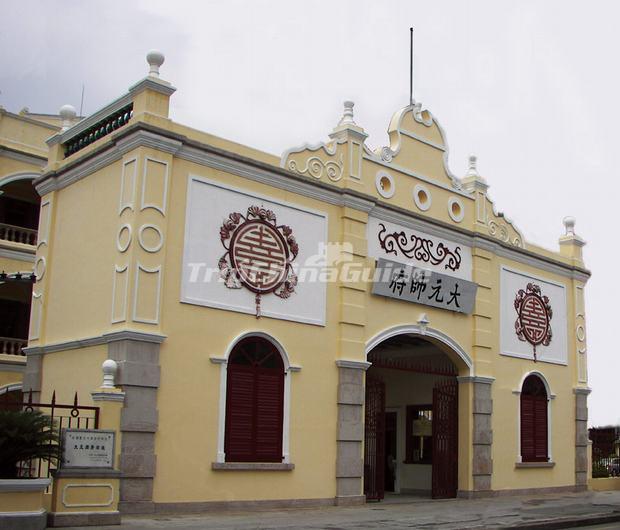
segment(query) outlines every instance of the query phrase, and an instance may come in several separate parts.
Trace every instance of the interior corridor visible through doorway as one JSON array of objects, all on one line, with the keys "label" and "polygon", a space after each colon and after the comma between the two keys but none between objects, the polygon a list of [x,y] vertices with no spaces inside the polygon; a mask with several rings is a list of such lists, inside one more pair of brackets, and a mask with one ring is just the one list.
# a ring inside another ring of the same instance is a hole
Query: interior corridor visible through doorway
[{"label": "interior corridor visible through doorway", "polygon": [[456,497],[458,474],[458,402],[457,369],[448,356],[435,344],[418,336],[402,335],[383,341],[370,352],[368,359],[372,364],[366,374],[364,475],[364,490],[367,500],[382,500],[387,492],[446,498]]}]

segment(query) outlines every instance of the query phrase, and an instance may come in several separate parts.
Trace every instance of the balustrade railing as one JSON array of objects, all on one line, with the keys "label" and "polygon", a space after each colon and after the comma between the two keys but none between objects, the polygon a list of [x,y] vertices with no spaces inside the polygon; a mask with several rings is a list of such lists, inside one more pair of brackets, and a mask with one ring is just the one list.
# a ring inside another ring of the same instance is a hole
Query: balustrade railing
[{"label": "balustrade railing", "polygon": [[69,156],[118,129],[128,123],[133,114],[133,103],[131,103],[110,114],[82,132],[71,138],[64,143],[64,150],[65,158]]},{"label": "balustrade railing", "polygon": [[4,337],[0,337],[0,354],[4,354],[20,356],[24,356],[23,348],[27,346],[27,340],[23,339],[12,338]]},{"label": "balustrade railing", "polygon": [[32,245],[36,245],[37,241],[37,230],[30,229],[12,225],[3,223],[0,223],[0,239],[8,241]]}]

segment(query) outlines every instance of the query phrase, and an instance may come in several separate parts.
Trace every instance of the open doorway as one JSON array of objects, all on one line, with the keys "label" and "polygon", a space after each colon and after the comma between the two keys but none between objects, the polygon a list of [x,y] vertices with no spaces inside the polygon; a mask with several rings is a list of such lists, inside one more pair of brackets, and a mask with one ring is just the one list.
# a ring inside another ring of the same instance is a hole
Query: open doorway
[{"label": "open doorway", "polygon": [[382,500],[386,492],[442,498],[455,497],[457,492],[458,468],[458,402],[457,369],[448,356],[435,344],[419,336],[401,335],[386,340],[371,350],[368,359],[372,364],[366,375],[365,439],[364,466],[364,492],[368,500]]}]

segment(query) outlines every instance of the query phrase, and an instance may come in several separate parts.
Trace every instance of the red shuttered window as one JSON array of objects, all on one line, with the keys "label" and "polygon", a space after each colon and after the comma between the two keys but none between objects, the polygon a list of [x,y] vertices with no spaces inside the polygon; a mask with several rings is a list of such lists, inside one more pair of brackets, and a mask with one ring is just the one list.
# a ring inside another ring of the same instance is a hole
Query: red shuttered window
[{"label": "red shuttered window", "polygon": [[548,462],[548,398],[545,386],[542,380],[537,375],[530,375],[525,379],[521,393],[521,456],[523,462]]},{"label": "red shuttered window", "polygon": [[281,356],[273,344],[263,338],[251,337],[239,342],[230,354],[227,371],[226,427],[225,438],[226,462],[282,462],[282,453],[283,398],[284,392],[284,367]]}]

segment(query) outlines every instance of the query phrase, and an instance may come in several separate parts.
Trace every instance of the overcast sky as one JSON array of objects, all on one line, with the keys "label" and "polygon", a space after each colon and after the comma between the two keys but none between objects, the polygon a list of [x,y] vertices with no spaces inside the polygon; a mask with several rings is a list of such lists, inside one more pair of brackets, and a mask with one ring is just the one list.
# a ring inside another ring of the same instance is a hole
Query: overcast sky
[{"label": "overcast sky", "polygon": [[340,117],[343,99],[355,100],[355,120],[370,134],[368,145],[375,147],[387,144],[386,128],[392,113],[408,103],[408,27],[415,26],[415,98],[432,112],[445,129],[450,147],[450,167],[456,175],[463,176],[470,152],[479,156],[479,169],[491,186],[489,193],[499,209],[515,222],[528,240],[556,250],[564,215],[575,215],[577,233],[589,241],[584,250],[587,265],[593,272],[586,294],[590,380],[590,422],[596,425],[620,422],[620,354],[614,334],[620,328],[616,316],[620,293],[618,267],[620,255],[615,229],[620,205],[617,168],[620,79],[618,62],[620,6],[619,2],[517,1],[246,1],[95,1],[23,0],[2,3],[2,31],[0,35],[0,105],[15,112],[26,106],[33,112],[55,112],[66,102],[79,108],[81,88],[85,84],[84,113],[88,114],[117,97],[146,73],[145,51],[156,47],[167,55],[161,76],[179,88],[172,101],[173,120],[279,155],[287,147],[325,139]]}]

